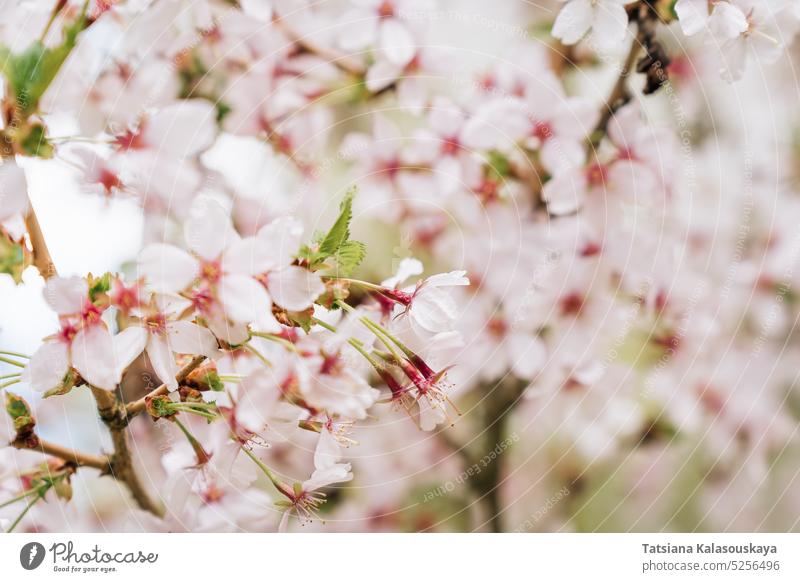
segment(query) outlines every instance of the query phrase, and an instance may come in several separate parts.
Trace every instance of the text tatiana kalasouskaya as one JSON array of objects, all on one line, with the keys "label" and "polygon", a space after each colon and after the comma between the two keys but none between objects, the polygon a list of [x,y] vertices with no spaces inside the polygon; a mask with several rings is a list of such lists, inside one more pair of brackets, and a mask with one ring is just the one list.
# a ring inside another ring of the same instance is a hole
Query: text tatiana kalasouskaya
[{"label": "text tatiana kalasouskaya", "polygon": [[777,553],[777,547],[773,545],[737,544],[724,545],[713,543],[708,544],[704,543],[699,543],[695,545],[665,544],[652,544],[642,543],[643,552],[649,554],[675,553],[720,554],[753,554],[765,556]]}]

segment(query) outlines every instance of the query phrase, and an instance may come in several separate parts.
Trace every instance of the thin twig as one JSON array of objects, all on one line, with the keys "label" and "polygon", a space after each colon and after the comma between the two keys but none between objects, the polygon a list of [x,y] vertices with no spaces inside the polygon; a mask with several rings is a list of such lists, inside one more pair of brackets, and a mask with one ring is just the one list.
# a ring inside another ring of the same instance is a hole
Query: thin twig
[{"label": "thin twig", "polygon": [[636,61],[643,44],[642,30],[640,26],[632,42],[628,54],[620,70],[616,81],[608,97],[604,103],[599,120],[590,136],[590,141],[589,145],[590,151],[596,148],[605,134],[609,123],[616,111],[629,102],[632,98],[627,86],[627,82],[631,73],[634,69]]},{"label": "thin twig", "polygon": [[[169,394],[169,390],[166,384],[163,384],[143,397],[126,405],[124,409],[125,415],[128,420],[142,412],[146,409],[147,399],[157,396]],[[176,376],[176,381],[180,384],[197,368],[205,361],[206,356],[195,356],[192,360],[181,369]]]},{"label": "thin twig", "polygon": [[44,279],[47,280],[57,275],[57,271],[49,251],[36,214],[32,205],[30,205],[29,210],[25,218],[25,222],[28,232],[32,249],[33,259],[33,263],[37,268]]},{"label": "thin twig", "polygon": [[91,467],[106,472],[110,469],[110,460],[108,457],[83,453],[42,439],[38,439],[38,443],[33,446],[26,446],[25,444],[17,442],[12,443],[17,449],[39,451],[47,455],[57,457],[68,462],[72,462],[79,466]]},{"label": "thin twig", "polygon": [[365,72],[364,67],[353,58],[338,51],[330,47],[327,47],[316,42],[311,35],[302,35],[297,31],[284,19],[276,15],[273,21],[276,27],[283,31],[290,40],[306,51],[322,58],[349,74],[358,77],[364,76]]}]

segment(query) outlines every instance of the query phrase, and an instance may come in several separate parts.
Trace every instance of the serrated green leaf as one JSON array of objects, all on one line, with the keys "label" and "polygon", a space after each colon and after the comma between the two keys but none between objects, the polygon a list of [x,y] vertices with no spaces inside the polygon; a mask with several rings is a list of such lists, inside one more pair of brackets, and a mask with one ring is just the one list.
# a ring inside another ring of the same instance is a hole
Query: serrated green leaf
[{"label": "serrated green leaf", "polygon": [[22,52],[14,55],[4,46],[0,52],[0,59],[2,63],[2,70],[16,98],[18,107],[22,115],[26,117],[35,111],[41,98],[55,77],[76,43],[78,33],[82,30],[85,24],[85,12],[74,22],[64,28],[63,39],[60,45],[53,47],[45,47],[40,41],[35,41]]},{"label": "serrated green leaf", "polygon": [[340,212],[337,219],[320,244],[319,252],[327,257],[334,255],[349,238],[350,234],[349,228],[352,217],[352,203],[356,191],[354,187],[347,191],[340,205]]},{"label": "serrated green leaf", "polygon": [[366,256],[366,245],[360,241],[348,240],[342,244],[334,257],[336,261],[337,265],[336,271],[338,276],[343,277],[349,277]]}]

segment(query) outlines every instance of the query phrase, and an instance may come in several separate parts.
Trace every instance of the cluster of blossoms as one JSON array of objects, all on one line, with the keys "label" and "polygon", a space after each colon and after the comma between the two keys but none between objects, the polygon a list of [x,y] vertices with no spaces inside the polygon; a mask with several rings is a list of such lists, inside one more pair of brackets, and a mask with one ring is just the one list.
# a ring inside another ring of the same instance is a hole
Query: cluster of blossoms
[{"label": "cluster of blossoms", "polygon": [[[790,0],[566,0],[543,9],[516,2],[508,18],[531,25],[522,35],[501,35],[502,53],[489,60],[471,26],[503,34],[498,20],[471,18],[447,0],[122,0],[117,2],[55,0],[12,7],[0,30],[4,98],[0,143],[0,271],[20,282],[32,264],[44,279],[44,299],[55,314],[52,331],[32,355],[1,351],[10,447],[0,449],[0,523],[4,528],[222,531],[286,529],[291,514],[318,524],[320,512],[339,529],[475,529],[452,516],[468,516],[471,494],[490,512],[475,522],[511,530],[564,488],[571,492],[536,528],[663,528],[667,520],[687,519],[674,527],[758,526],[766,511],[739,512],[759,487],[782,487],[790,476],[774,475],[775,460],[794,455],[796,421],[788,403],[795,398],[797,218],[796,130],[795,93],[787,80],[773,81],[789,98],[772,100],[774,120],[737,102],[750,74],[771,75],[800,27],[800,3]],[[103,276],[58,276],[28,196],[31,160],[67,168],[86,195],[139,204],[144,221],[144,247],[131,263]],[[90,391],[111,437],[102,456],[79,452],[42,438],[59,402]],[[466,490],[419,504],[419,488],[468,473]],[[101,515],[88,517],[69,502],[75,478]],[[344,181],[353,184],[326,231],[305,235],[327,219]],[[87,474],[113,475],[130,497],[113,496]],[[461,52],[441,39],[450,24],[461,34]],[[594,80],[610,68],[619,74],[614,84]],[[683,517],[686,503],[698,506],[697,516]],[[7,390],[33,388],[27,400]],[[351,222],[368,245],[351,239]],[[331,489],[356,478],[358,488]]]}]

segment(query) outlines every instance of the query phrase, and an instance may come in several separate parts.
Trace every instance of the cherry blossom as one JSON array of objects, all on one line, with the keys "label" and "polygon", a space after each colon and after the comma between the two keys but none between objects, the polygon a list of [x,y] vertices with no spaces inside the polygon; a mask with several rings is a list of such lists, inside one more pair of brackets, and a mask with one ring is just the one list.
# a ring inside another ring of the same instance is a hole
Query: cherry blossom
[{"label": "cherry blossom", "polygon": [[583,38],[588,31],[592,30],[592,41],[603,47],[609,47],[623,40],[627,26],[628,20],[625,10],[625,5],[630,4],[630,0],[567,0],[567,4],[561,9],[553,26],[552,36],[561,40],[566,44],[574,44]]}]

